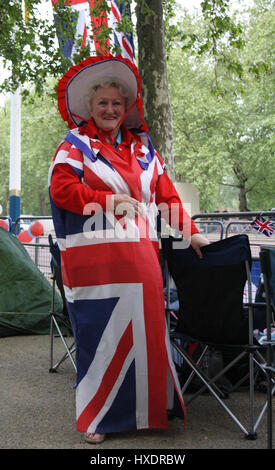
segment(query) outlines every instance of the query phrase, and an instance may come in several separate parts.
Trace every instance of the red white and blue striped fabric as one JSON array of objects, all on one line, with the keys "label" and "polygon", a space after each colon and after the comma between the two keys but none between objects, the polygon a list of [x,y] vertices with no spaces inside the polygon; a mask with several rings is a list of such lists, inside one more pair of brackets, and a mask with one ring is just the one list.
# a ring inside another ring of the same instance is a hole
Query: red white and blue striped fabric
[{"label": "red white and blue striped fabric", "polygon": [[[184,407],[180,387],[171,354],[165,319],[163,281],[158,258],[158,243],[148,232],[145,217],[132,219],[133,229],[131,238],[122,238],[120,230],[114,231],[119,220],[122,227],[121,219],[115,217],[108,211],[95,211],[94,215],[82,215],[58,208],[51,198],[52,211],[58,243],[61,252],[63,281],[77,348],[76,419],[78,431],[103,433],[150,428],[168,428],[167,409],[173,409],[179,416],[184,417]],[[94,189],[108,190],[114,193],[127,193],[146,203],[154,204],[157,181],[163,176],[163,166],[144,132],[142,151],[147,161],[138,159],[133,142],[132,149],[131,168],[126,165],[124,159],[106,153],[101,142],[80,134],[79,129],[73,129],[60,146],[52,163],[49,175],[49,186],[55,166],[69,165],[83,184]]]},{"label": "red white and blue striped fabric", "polygon": [[[70,37],[69,37],[64,41],[62,38],[62,33],[58,27],[58,18],[56,13],[54,13],[54,18],[56,22],[57,26],[57,34],[59,42],[60,47],[65,58],[69,58],[74,56],[74,54],[78,52],[77,40],[82,39],[81,47],[85,46],[90,42],[89,38],[91,35],[91,24],[89,12],[89,2],[86,0],[67,0],[67,3],[70,5],[72,14],[72,20],[75,20],[77,14],[77,21],[74,29]],[[53,7],[58,0],[52,0],[52,5]]]},{"label": "red white and blue striped fabric", "polygon": [[[107,41],[108,45],[119,45],[121,49],[120,55],[124,58],[128,59],[135,64],[136,63],[134,50],[133,33],[125,33],[119,32],[117,27],[120,22],[122,17],[127,16],[131,19],[130,3],[126,2],[114,0],[107,0],[110,7],[110,12],[102,12],[101,17],[97,17],[90,15],[90,8],[97,6],[97,0],[68,0],[73,15],[77,13],[78,17],[76,27],[71,36],[66,41],[62,40],[62,33],[57,31],[60,46],[62,50],[63,54],[66,58],[72,57],[77,51],[76,42],[82,37],[82,46],[90,45],[91,55],[97,51],[101,53],[106,53],[98,42],[95,31],[93,31],[93,24],[100,28],[101,24],[107,28],[111,28],[112,32],[110,41]],[[53,7],[58,0],[52,0]],[[56,20],[56,14],[54,14]]]},{"label": "red white and blue striped fabric", "polygon": [[[95,24],[100,30],[100,26],[103,25],[107,28],[110,28],[112,32],[108,45],[111,47],[115,45],[120,46],[119,54],[133,63],[136,64],[133,38],[133,34],[131,33],[120,32],[118,26],[121,22],[122,18],[127,17],[131,20],[131,11],[129,1],[107,0],[110,8],[110,12],[102,12],[100,17],[91,16],[92,24]],[[94,36],[95,49],[102,54],[104,53],[101,45],[97,41],[95,33]],[[90,6],[95,7],[99,3],[98,0],[89,0]]]},{"label": "red white and blue striped fabric", "polygon": [[130,6],[129,2],[123,2],[116,0],[110,0],[111,10],[109,16],[109,27],[112,27],[114,43],[119,45],[121,49],[121,56],[128,59],[135,64],[136,64],[134,49],[133,34],[131,33],[127,33],[119,32],[117,26],[121,21],[121,17],[128,16],[131,20],[131,13]]}]

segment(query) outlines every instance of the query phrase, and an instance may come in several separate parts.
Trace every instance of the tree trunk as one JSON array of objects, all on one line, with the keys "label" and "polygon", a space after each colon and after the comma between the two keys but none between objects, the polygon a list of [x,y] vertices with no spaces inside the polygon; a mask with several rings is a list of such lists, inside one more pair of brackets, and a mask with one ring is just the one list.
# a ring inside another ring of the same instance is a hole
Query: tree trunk
[{"label": "tree trunk", "polygon": [[47,201],[45,199],[45,195],[43,191],[39,191],[38,194],[39,212],[39,213],[41,216],[45,216],[46,214],[46,205]]},{"label": "tree trunk", "polygon": [[[144,118],[149,130],[149,133],[153,144],[167,165],[167,171],[171,179],[175,179],[173,147],[173,141],[172,118],[169,95],[166,62],[166,57],[164,37],[163,10],[162,1],[158,0],[138,0],[136,8],[137,21],[138,51],[138,57],[139,71],[142,77],[142,95],[144,107]],[[147,6],[152,12],[145,11]]]},{"label": "tree trunk", "polygon": [[240,212],[246,212],[249,210],[247,206],[247,202],[246,193],[245,183],[241,183],[239,187],[239,208]]}]

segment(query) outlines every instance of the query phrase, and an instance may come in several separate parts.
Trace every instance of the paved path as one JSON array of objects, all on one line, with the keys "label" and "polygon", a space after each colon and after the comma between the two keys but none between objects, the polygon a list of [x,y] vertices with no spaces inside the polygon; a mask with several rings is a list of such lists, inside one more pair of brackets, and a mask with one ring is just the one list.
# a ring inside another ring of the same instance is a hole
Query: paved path
[{"label": "paved path", "polygon": [[[71,364],[67,362],[61,366],[60,371],[54,374],[49,374],[49,336],[16,336],[14,337],[0,338],[0,398],[1,408],[0,431],[0,449],[87,449],[94,453],[96,449],[123,450],[147,449],[166,450],[176,450],[213,449],[267,449],[266,418],[263,419],[258,429],[258,439],[251,441],[246,439],[242,432],[216,401],[207,394],[198,398],[187,407],[186,427],[180,419],[171,420],[169,430],[150,430],[109,435],[103,444],[92,446],[84,442],[81,434],[75,430],[75,397],[74,386],[75,374]],[[248,426],[248,391],[241,391],[232,394],[228,402],[232,405]],[[265,399],[264,393],[256,392],[255,404],[256,411]],[[64,353],[62,345],[58,339],[56,351]]]}]

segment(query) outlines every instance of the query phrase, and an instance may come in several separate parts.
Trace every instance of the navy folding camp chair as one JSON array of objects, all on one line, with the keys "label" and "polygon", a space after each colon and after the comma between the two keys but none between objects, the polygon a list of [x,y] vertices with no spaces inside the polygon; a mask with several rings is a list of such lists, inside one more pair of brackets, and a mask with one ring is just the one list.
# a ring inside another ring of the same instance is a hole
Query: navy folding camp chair
[{"label": "navy folding camp chair", "polygon": [[[265,404],[257,420],[254,420],[254,400],[255,370],[265,374],[264,365],[264,358],[260,351],[265,348],[254,339],[253,328],[253,308],[250,271],[252,262],[248,235],[240,234],[210,244],[202,248],[203,258],[201,260],[191,247],[181,249],[182,241],[171,237],[162,239],[162,254],[166,262],[168,271],[167,278],[171,276],[177,288],[179,301],[178,320],[170,330],[172,348],[180,354],[186,367],[190,368],[191,372],[182,389],[184,393],[195,376],[203,386],[190,396],[189,401],[185,399],[186,405],[201,393],[207,389],[224,409],[244,433],[247,438],[254,439],[258,436],[256,431],[265,411],[267,405]],[[222,377],[244,362],[247,366],[248,373],[246,377],[249,381],[249,424],[248,429],[223,400],[229,396],[217,385]],[[209,376],[207,371],[202,366],[205,355],[212,348],[228,355],[228,351],[232,352],[230,360],[226,363],[224,368],[213,377]],[[199,343],[202,347],[202,353],[196,362],[182,345],[182,341],[187,341],[192,344]],[[246,283],[248,287],[248,298],[244,306],[244,291]]]},{"label": "navy folding camp chair", "polygon": [[268,448],[272,448],[272,398],[274,391],[275,358],[274,356],[275,344],[275,339],[272,334],[272,326],[275,326],[274,322],[275,314],[275,246],[262,246],[260,252],[260,257],[261,267],[263,275],[266,304],[266,336],[263,342],[266,346],[267,349],[266,362],[265,366],[267,375],[267,397],[268,401],[267,412],[267,424]]},{"label": "navy folding camp chair", "polygon": [[[69,345],[65,337],[73,337],[73,333],[68,313],[62,279],[61,270],[61,260],[59,248],[57,242],[53,242],[52,236],[50,234],[48,238],[49,241],[51,257],[51,265],[53,285],[52,286],[52,297],[50,317],[50,372],[56,372],[60,365],[68,358],[69,358],[75,370],[76,370],[76,365],[74,357],[75,349],[74,341]],[[61,340],[64,346],[66,352],[56,364],[54,364],[54,338],[56,334]],[[56,312],[54,307],[55,303],[56,287],[57,285],[63,301],[63,309],[62,313]]]}]

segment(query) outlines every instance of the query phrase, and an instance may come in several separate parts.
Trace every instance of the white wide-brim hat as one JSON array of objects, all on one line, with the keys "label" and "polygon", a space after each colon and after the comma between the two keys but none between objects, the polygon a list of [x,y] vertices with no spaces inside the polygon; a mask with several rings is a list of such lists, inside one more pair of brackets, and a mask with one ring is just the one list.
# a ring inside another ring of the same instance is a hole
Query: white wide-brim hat
[{"label": "white wide-brim hat", "polygon": [[120,56],[109,56],[93,56],[70,68],[58,83],[58,107],[63,120],[68,122],[69,128],[79,127],[83,122],[88,122],[90,118],[89,93],[93,83],[97,82],[102,78],[111,77],[116,78],[123,83],[128,90],[129,95],[127,103],[127,112],[122,123],[130,129],[139,129],[148,130],[142,116],[142,101],[139,94],[141,88],[140,84],[141,80],[135,65]]}]

